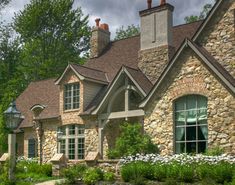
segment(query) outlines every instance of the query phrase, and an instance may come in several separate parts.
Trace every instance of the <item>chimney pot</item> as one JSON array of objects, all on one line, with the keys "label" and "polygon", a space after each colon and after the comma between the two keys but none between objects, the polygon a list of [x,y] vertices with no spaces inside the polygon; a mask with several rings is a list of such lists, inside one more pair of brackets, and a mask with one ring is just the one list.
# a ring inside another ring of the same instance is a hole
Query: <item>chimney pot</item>
[{"label": "chimney pot", "polygon": [[100,28],[104,30],[109,31],[109,28],[108,24],[104,24],[106,23],[102,24],[101,23]]},{"label": "chimney pot", "polygon": [[165,5],[166,4],[166,0],[161,0],[160,6],[161,5]]},{"label": "chimney pot", "polygon": [[101,18],[100,20],[100,18],[96,18],[95,20],[96,24],[96,27],[99,27],[100,23]]},{"label": "chimney pot", "polygon": [[147,0],[148,5],[148,9],[152,8],[152,0]]}]

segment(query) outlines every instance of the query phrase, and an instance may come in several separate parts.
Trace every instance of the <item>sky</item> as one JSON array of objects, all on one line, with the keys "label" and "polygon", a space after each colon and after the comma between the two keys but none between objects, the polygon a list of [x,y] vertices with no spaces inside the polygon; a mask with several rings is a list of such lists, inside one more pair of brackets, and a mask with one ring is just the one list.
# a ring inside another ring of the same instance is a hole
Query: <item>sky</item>
[{"label": "sky", "polygon": [[[74,7],[81,7],[85,15],[89,14],[89,25],[94,27],[95,23],[95,18],[101,18],[101,23],[105,23],[109,24],[110,30],[113,38],[114,37],[116,30],[122,26],[132,25],[130,24],[138,25],[140,21],[139,16],[139,11],[147,8],[147,0],[74,0]],[[175,7],[174,12],[174,25],[184,24],[184,17],[191,15],[198,15],[206,3],[214,3],[214,0],[165,0],[171,4]],[[31,0],[12,0],[12,2],[4,9],[2,14],[3,18],[6,22],[10,22],[15,13],[16,13],[23,9],[24,7]],[[160,0],[153,0],[153,6],[159,6]]]}]

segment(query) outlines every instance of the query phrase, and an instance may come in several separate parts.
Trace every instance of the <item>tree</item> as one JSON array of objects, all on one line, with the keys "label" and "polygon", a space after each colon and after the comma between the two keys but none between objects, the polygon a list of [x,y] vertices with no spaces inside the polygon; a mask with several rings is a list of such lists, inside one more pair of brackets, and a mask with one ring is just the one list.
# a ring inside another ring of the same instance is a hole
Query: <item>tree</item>
[{"label": "tree", "polygon": [[7,135],[8,131],[6,128],[5,121],[4,123],[3,113],[7,108],[12,100],[16,98],[23,89],[24,87],[20,77],[20,76],[17,71],[17,67],[19,66],[19,56],[20,52],[19,43],[17,39],[12,39],[13,37],[13,31],[11,27],[12,26],[6,25],[5,26],[1,26],[0,31],[0,142],[0,155],[7,150]]},{"label": "tree", "polygon": [[114,39],[115,40],[119,40],[127,38],[138,35],[139,33],[140,35],[140,27],[138,25],[136,26],[132,24],[133,25],[128,26],[125,30],[124,26],[122,26],[118,29],[116,31],[116,35]]},{"label": "tree", "polygon": [[0,9],[7,5],[10,1],[11,0],[0,0]]},{"label": "tree", "polygon": [[186,16],[184,19],[186,23],[189,23],[205,19],[208,14],[213,6],[211,5],[213,4],[207,4],[203,6],[203,10],[201,11],[199,15],[196,15]]},{"label": "tree", "polygon": [[20,35],[20,39],[22,43],[21,64],[20,70],[24,76],[27,82],[28,81],[43,79],[58,76],[65,68],[69,62],[78,63],[82,61],[81,55],[87,52],[89,48],[90,33],[90,29],[88,25],[88,16],[83,15],[81,8],[73,9],[74,0],[31,0],[27,6],[14,17],[14,30]]}]

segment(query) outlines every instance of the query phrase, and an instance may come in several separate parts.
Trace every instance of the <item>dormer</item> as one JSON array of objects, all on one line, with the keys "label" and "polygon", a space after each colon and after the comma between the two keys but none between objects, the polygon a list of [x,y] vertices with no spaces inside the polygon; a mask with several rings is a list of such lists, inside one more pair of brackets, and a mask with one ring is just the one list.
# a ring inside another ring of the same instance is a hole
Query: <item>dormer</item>
[{"label": "dormer", "polygon": [[[62,75],[56,80],[55,84],[60,86],[60,113],[63,121],[64,116],[64,122],[70,122],[65,115],[70,115],[69,117],[73,120],[78,117],[78,115],[83,113],[86,108],[91,102],[98,93],[104,86],[108,85],[108,81],[104,72],[75,64],[69,64]],[[71,118],[74,117],[74,119]]]}]

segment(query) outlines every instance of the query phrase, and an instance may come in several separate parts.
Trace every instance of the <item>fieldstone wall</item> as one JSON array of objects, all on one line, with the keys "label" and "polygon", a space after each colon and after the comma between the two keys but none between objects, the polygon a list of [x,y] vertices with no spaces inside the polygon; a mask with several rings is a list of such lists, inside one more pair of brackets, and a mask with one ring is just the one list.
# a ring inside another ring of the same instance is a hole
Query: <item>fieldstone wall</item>
[{"label": "fieldstone wall", "polygon": [[174,50],[174,48],[169,46],[160,46],[162,47],[153,48],[139,51],[139,59],[138,66],[144,74],[148,77],[150,81],[154,83],[158,78],[162,72],[164,68],[173,54]]},{"label": "fieldstone wall", "polygon": [[44,162],[48,162],[57,152],[57,129],[60,124],[60,122],[58,121],[46,121],[48,122],[44,122],[42,127],[43,131],[42,144],[42,161]]},{"label": "fieldstone wall", "polygon": [[172,69],[168,74],[167,79],[162,84],[153,98],[150,104],[146,108],[146,116],[144,122],[144,129],[152,138],[155,143],[159,145],[160,149],[162,155],[174,154],[174,132],[173,109],[173,102],[179,97],[190,94],[197,94],[205,96],[208,98],[208,144],[209,148],[216,146],[223,147],[226,153],[235,154],[235,100],[234,95],[230,94],[229,92],[214,75],[210,73],[193,51],[189,49],[185,49]]},{"label": "fieldstone wall", "polygon": [[219,9],[207,26],[204,30],[200,37],[198,41],[218,60],[219,63],[225,67],[225,69],[231,73],[234,78],[235,76],[235,12],[235,1],[233,0],[225,0],[222,4],[221,9]]}]

